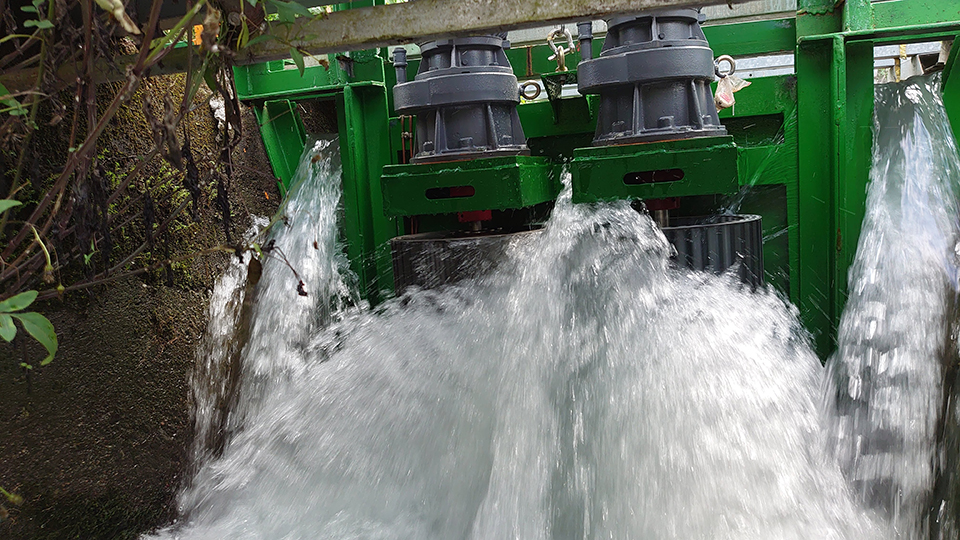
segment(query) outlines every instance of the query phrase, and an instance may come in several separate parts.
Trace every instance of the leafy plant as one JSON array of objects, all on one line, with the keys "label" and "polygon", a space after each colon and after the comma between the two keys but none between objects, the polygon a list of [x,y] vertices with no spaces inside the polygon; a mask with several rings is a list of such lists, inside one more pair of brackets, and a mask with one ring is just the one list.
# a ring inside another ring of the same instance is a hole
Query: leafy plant
[{"label": "leafy plant", "polygon": [[22,204],[21,202],[16,200],[10,199],[2,199],[0,202],[0,213],[4,212],[11,208],[13,208]]},{"label": "leafy plant", "polygon": [[20,7],[21,11],[37,15],[37,19],[26,20],[22,25],[26,28],[32,27],[40,29],[49,29],[54,27],[54,24],[44,16],[41,10],[41,7],[45,0],[32,0],[31,5]]},{"label": "leafy plant", "polygon": [[[268,31],[251,39],[245,21],[238,42],[238,49],[243,49],[264,41],[273,40],[286,45],[289,53],[301,76],[305,73],[304,51],[294,43],[298,41],[306,40],[310,37],[302,35],[293,28],[298,18],[305,19],[315,19],[324,17],[326,13],[322,8],[315,8],[314,11],[295,1],[275,0],[263,0],[264,5],[269,4],[277,11],[267,17]],[[327,61],[308,54],[321,65],[327,65]],[[256,5],[257,0],[246,0],[252,5]]]},{"label": "leafy plant", "polygon": [[[40,362],[41,366],[49,364],[53,359],[58,347],[57,337],[52,323],[44,316],[35,312],[22,312],[34,302],[38,295],[38,291],[26,291],[0,302],[0,337],[10,343],[15,337],[18,330],[13,321],[18,321],[25,331],[46,348],[48,355]],[[33,365],[24,362],[20,365],[27,369],[33,369]]]},{"label": "leafy plant", "polygon": [[[0,488],[0,494],[8,503],[19,506],[23,503],[23,497],[15,493],[9,492],[1,487]],[[8,516],[9,512],[4,505],[0,502],[0,522],[4,521]]]},{"label": "leafy plant", "polygon": [[[13,116],[22,116],[28,114],[28,109],[25,107],[16,99],[12,95],[1,83],[0,86],[0,113],[7,113]],[[4,40],[0,39],[1,44]]]}]

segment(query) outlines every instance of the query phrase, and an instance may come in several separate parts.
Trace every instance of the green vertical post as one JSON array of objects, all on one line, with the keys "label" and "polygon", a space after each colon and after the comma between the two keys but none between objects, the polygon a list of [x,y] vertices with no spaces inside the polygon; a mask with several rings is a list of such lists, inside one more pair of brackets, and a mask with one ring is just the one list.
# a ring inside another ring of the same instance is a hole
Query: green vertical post
[{"label": "green vertical post", "polygon": [[956,37],[942,75],[942,92],[944,105],[952,125],[955,138],[960,142],[960,63],[958,63],[958,56],[960,56],[960,36]]},{"label": "green vertical post", "polygon": [[855,255],[865,208],[865,196],[871,163],[873,95],[873,43],[869,41],[850,41],[842,33],[801,42],[797,55],[799,123],[799,194],[801,268],[800,283],[800,309],[804,322],[813,333],[817,350],[823,357],[835,347],[836,330],[846,299],[847,273]]},{"label": "green vertical post", "polygon": [[393,278],[391,257],[388,241],[398,234],[397,220],[385,217],[380,180],[383,167],[390,162],[389,119],[387,104],[386,88],[379,85],[347,86],[337,100],[338,117],[343,175],[343,202],[344,206],[343,229],[347,242],[347,248],[352,270],[357,274],[363,294],[372,303],[376,303],[393,292]]},{"label": "green vertical post", "polygon": [[835,228],[832,209],[833,160],[829,159],[833,149],[832,135],[835,126],[833,113],[836,81],[831,77],[834,65],[842,62],[842,46],[838,49],[835,40],[818,40],[804,43],[799,46],[796,63],[798,78],[798,162],[799,172],[798,201],[800,254],[800,271],[798,304],[805,327],[812,333],[817,351],[824,356],[832,347],[832,329],[834,294],[833,265],[835,249],[833,242]]},{"label": "green vertical post", "polygon": [[848,39],[845,44],[845,63],[839,76],[845,77],[845,93],[841,96],[843,113],[837,136],[838,143],[837,155],[838,173],[834,180],[837,194],[835,213],[839,232],[835,268],[837,291],[835,302],[834,326],[839,325],[839,319],[847,299],[847,284],[849,271],[855,257],[865,212],[867,186],[869,182],[872,160],[874,96],[874,41],[852,41]]}]

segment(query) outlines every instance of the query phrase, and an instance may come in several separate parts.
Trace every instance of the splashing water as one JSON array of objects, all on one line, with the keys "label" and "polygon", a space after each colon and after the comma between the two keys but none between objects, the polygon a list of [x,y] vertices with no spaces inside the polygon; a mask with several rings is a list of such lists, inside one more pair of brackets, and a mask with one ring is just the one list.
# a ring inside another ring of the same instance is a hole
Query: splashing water
[{"label": "splashing water", "polygon": [[267,258],[256,293],[250,335],[242,356],[242,399],[231,413],[230,431],[241,429],[248,414],[255,410],[272,389],[278,378],[303,376],[309,359],[306,349],[313,336],[323,327],[348,313],[350,308],[361,304],[339,241],[337,223],[341,196],[339,179],[341,171],[338,139],[329,137],[307,143],[291,187],[291,193],[272,224],[269,238],[263,245]]},{"label": "splashing water", "polygon": [[[195,466],[210,458],[219,456],[225,441],[229,412],[235,408],[239,381],[239,356],[249,334],[249,313],[253,305],[253,288],[256,283],[256,276],[248,276],[248,267],[236,258],[231,257],[226,270],[216,283],[209,300],[208,323],[200,346],[197,351],[195,369],[189,380],[194,424],[193,461]],[[253,225],[246,235],[246,239],[253,239],[268,223],[263,218],[255,218]]]},{"label": "splashing water", "polygon": [[181,522],[157,534],[159,538],[308,539],[752,539],[891,539],[899,537],[880,515],[860,504],[830,446],[820,399],[825,372],[798,321],[796,310],[772,291],[749,292],[728,275],[719,277],[670,269],[670,246],[650,219],[624,203],[573,206],[566,188],[541,236],[512,246],[508,262],[490,276],[437,291],[414,291],[374,311],[344,308],[357,303],[335,233],[339,177],[333,145],[323,148],[320,164],[310,164],[314,149],[307,150],[300,174],[306,179],[286,210],[290,225],[275,237],[291,266],[304,276],[310,297],[297,297],[290,268],[275,258],[266,262],[253,315],[251,339],[244,352],[241,391],[233,434],[219,459],[206,461],[181,497]]},{"label": "splashing water", "polygon": [[941,101],[938,79],[914,79],[902,84],[877,87],[874,157],[864,222],[856,257],[850,273],[849,297],[839,328],[838,351],[829,363],[835,385],[828,396],[837,419],[832,434],[838,456],[861,501],[881,510],[905,537],[924,537],[934,481],[937,431],[943,397],[944,363],[949,356],[948,331],[956,294],[958,222],[956,187],[960,184],[957,147]]},{"label": "splashing water", "polygon": [[730,215],[738,214],[746,198],[755,188],[758,182],[765,176],[769,175],[773,177],[787,174],[793,154],[796,150],[795,146],[786,144],[787,132],[796,132],[798,121],[798,108],[794,107],[784,120],[771,140],[765,143],[771,147],[753,168],[750,174],[742,184],[738,193],[727,198],[722,204],[719,214]]}]

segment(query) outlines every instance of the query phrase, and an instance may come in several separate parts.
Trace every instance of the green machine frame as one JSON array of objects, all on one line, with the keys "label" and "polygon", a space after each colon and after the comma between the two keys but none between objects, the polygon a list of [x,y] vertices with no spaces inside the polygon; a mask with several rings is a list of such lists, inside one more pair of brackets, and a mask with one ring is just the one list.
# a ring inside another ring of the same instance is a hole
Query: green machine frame
[{"label": "green machine frame", "polygon": [[[302,76],[291,59],[233,68],[239,99],[253,106],[267,154],[281,193],[285,194],[296,171],[308,135],[299,107],[302,102],[332,102],[335,107],[343,170],[342,193],[343,214],[342,229],[352,270],[358,277],[364,296],[373,303],[380,301],[392,286],[392,266],[388,245],[389,239],[403,233],[399,220],[385,216],[380,180],[383,167],[391,162],[392,142],[386,126],[390,124],[388,86],[384,61],[385,50],[366,50],[324,55],[328,66],[319,63],[305,68]],[[383,4],[383,0],[360,0],[337,6],[335,10]]]},{"label": "green machine frame", "polygon": [[[591,148],[597,103],[593,96],[560,97],[558,87],[576,80],[576,71],[557,73],[547,44],[514,48],[506,51],[519,80],[541,79],[550,99],[519,104],[518,110],[533,156],[452,164],[402,165],[413,119],[397,117],[392,108],[392,86],[397,82],[386,49],[326,55],[330,67],[308,66],[302,77],[290,60],[235,68],[238,95],[255,108],[267,153],[283,192],[294,174],[307,135],[298,105],[307,101],[331,101],[336,108],[343,165],[343,231],[349,258],[367,297],[373,304],[394,294],[389,239],[411,232],[408,216],[420,216],[435,229],[457,228],[456,211],[530,207],[555,198],[563,165],[574,174],[575,201],[683,197],[681,212],[696,216],[730,207],[763,216],[766,280],[796,304],[821,356],[831,352],[835,344],[835,332],[846,298],[847,274],[857,248],[871,161],[875,45],[951,40],[960,32],[960,0],[846,0],[800,0],[797,17],[708,26],[703,29],[715,53],[741,57],[795,53],[796,74],[752,79],[752,85],[738,93],[736,106],[720,113],[730,137],[637,145]],[[960,47],[955,47],[943,75],[944,101],[955,126],[960,127],[960,70],[953,67]],[[628,171],[683,168],[683,181],[632,186],[620,181]],[[423,189],[474,186],[476,198],[426,200]],[[575,66],[579,53],[569,54],[566,65]],[[408,72],[416,73],[417,60],[412,58]],[[603,39],[594,39],[595,51],[601,47]]]}]

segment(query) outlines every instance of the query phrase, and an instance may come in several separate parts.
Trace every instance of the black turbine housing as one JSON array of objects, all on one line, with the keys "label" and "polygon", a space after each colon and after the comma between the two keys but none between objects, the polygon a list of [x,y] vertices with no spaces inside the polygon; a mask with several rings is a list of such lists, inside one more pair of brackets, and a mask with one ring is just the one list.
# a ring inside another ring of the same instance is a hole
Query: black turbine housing
[{"label": "black turbine housing", "polygon": [[757,215],[721,215],[709,217],[671,218],[670,226],[661,228],[666,238],[677,250],[673,260],[678,267],[721,274],[737,264],[737,274],[741,282],[754,288],[764,285],[763,246],[763,235],[761,217]]},{"label": "black turbine housing", "polygon": [[416,141],[417,150],[411,161],[417,163],[458,160],[492,156],[529,154],[517,111],[519,100],[519,83],[503,50],[510,45],[503,34],[436,40],[420,44],[422,61],[414,81],[406,82],[406,59],[404,49],[396,49],[394,59],[398,83],[393,89],[395,109],[399,112],[417,115]]},{"label": "black turbine housing", "polygon": [[637,15],[609,19],[605,42],[599,58],[582,61],[578,67],[578,87],[581,94],[600,94],[600,103],[594,145],[624,144],[727,135],[719,120],[710,86],[715,76],[714,56],[701,28],[703,17],[697,9],[647,10]]},{"label": "black turbine housing", "polygon": [[[508,249],[518,243],[535,241],[543,229],[535,229],[516,233],[486,233],[462,236],[455,232],[439,232],[415,234],[398,237],[391,240],[396,293],[401,294],[409,285],[429,289],[481,276],[489,272],[504,260]],[[764,284],[762,223],[760,215],[723,215],[708,217],[687,217],[671,219],[670,226],[661,228],[666,238],[676,249],[672,262],[678,267],[721,274],[736,266],[736,273],[742,283],[754,289]]]}]

